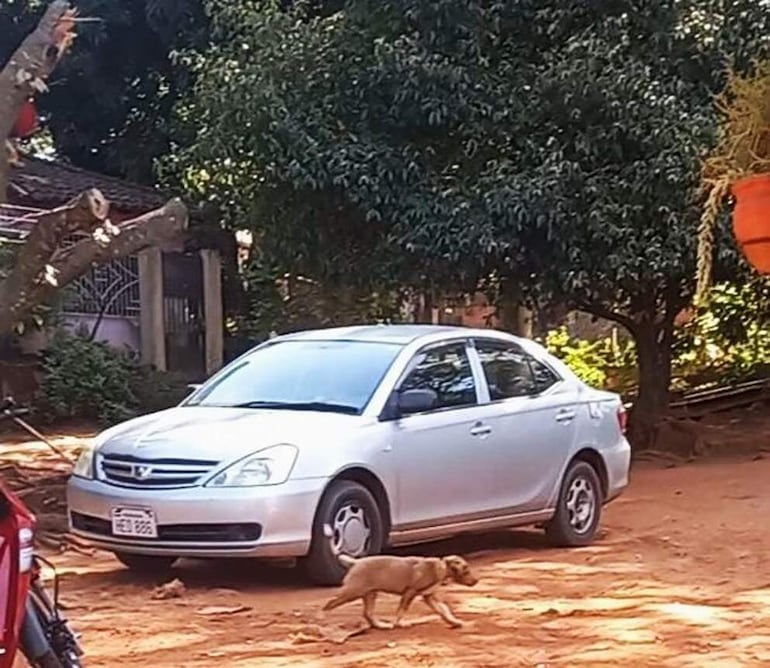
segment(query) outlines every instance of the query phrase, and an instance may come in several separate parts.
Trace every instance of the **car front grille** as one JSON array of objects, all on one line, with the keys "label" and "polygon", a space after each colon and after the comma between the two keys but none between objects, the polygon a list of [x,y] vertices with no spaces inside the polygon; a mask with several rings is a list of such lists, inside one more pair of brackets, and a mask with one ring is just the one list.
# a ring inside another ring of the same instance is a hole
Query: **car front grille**
[{"label": "car front grille", "polygon": [[[157,542],[232,543],[255,542],[262,536],[262,526],[257,523],[225,523],[223,524],[190,524],[158,525],[158,539],[141,539],[143,543]],[[79,513],[73,511],[70,515],[73,529],[91,534],[106,537],[113,537],[111,521]]]},{"label": "car front grille", "polygon": [[198,484],[202,478],[211,472],[218,463],[217,461],[168,458],[162,459],[145,459],[127,455],[104,454],[99,456],[99,466],[104,479],[108,482],[121,486],[139,488],[167,488],[191,486]]}]

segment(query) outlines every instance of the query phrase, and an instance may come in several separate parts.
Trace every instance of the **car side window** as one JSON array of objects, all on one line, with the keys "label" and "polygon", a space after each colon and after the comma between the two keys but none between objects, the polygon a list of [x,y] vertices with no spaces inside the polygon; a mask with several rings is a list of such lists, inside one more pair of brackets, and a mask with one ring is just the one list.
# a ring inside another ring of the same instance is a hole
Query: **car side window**
[{"label": "car side window", "polygon": [[554,371],[540,361],[530,356],[530,366],[532,370],[537,393],[543,392],[558,382],[560,379]]},{"label": "car side window", "polygon": [[477,403],[476,388],[472,370],[464,342],[429,349],[417,355],[417,363],[399,386],[399,391],[414,390],[432,390],[438,397],[436,409],[454,408],[474,405]]},{"label": "car side window", "polygon": [[534,395],[544,391],[558,381],[558,377],[548,367],[525,352],[518,345],[503,342],[477,341],[476,348],[485,374],[491,401]]}]

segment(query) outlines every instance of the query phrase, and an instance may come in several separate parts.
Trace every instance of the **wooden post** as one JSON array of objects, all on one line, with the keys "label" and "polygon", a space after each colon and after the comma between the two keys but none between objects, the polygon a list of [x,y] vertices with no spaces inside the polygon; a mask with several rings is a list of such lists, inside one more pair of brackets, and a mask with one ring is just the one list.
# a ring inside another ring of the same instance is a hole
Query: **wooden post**
[{"label": "wooden post", "polygon": [[224,332],[224,321],[222,299],[222,262],[218,251],[211,249],[202,249],[200,253],[202,262],[203,294],[205,333],[205,362],[206,374],[210,376],[221,368],[223,364]]},{"label": "wooden post", "polygon": [[161,250],[157,248],[149,248],[140,252],[138,256],[138,261],[140,296],[140,336],[141,358],[142,362],[163,371],[167,369],[165,334],[163,282],[163,259]]}]

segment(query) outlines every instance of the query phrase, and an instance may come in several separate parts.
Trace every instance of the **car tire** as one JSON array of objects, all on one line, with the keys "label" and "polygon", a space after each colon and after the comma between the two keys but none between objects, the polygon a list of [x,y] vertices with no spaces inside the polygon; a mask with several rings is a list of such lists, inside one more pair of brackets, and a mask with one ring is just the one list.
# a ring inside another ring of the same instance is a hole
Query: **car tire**
[{"label": "car tire", "polygon": [[562,547],[582,547],[592,543],[596,535],[601,516],[603,496],[600,479],[594,467],[585,461],[577,460],[569,466],[562,482],[555,516],[545,525],[546,535],[552,545]]},{"label": "car tire", "polygon": [[[317,510],[313,525],[310,550],[304,561],[305,572],[312,583],[322,586],[332,586],[339,585],[346,572],[333,551],[331,541],[346,541],[349,533],[355,541],[355,550],[346,549],[346,544],[338,545],[341,551],[356,557],[374,555],[382,551],[385,541],[385,529],[381,511],[374,497],[367,488],[355,482],[342,480],[332,483],[323,496]],[[328,524],[333,528],[334,537],[330,538],[325,535],[323,526]],[[346,527],[342,536],[342,526]],[[368,538],[363,538],[368,532]]]},{"label": "car tire", "polygon": [[120,552],[115,552],[114,556],[131,571],[140,575],[147,576],[160,576],[167,575],[177,560],[176,557],[159,556],[143,555]]},{"label": "car tire", "polygon": [[29,662],[33,668],[63,668],[62,664],[52,650],[35,660]]}]

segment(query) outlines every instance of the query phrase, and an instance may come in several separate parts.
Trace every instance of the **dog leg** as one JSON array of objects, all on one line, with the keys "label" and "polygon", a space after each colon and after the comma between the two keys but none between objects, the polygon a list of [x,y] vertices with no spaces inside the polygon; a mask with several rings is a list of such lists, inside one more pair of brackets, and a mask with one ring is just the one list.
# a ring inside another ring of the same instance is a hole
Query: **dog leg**
[{"label": "dog leg", "polygon": [[402,595],[396,615],[395,626],[399,628],[403,628],[407,626],[402,620],[407,611],[417,594],[417,592],[413,590],[409,590]]},{"label": "dog leg", "polygon": [[437,598],[435,594],[432,593],[423,595],[423,599],[428,606],[453,628],[459,628],[463,626],[463,622],[456,618],[447,604],[443,601]]},{"label": "dog leg", "polygon": [[337,595],[329,600],[323,607],[323,611],[328,611],[355,600],[360,597],[360,593],[354,593],[342,591]]},{"label": "dog leg", "polygon": [[377,596],[377,592],[369,592],[363,596],[364,606],[364,617],[371,627],[380,630],[388,630],[393,628],[393,624],[377,619],[374,615],[374,608]]}]

